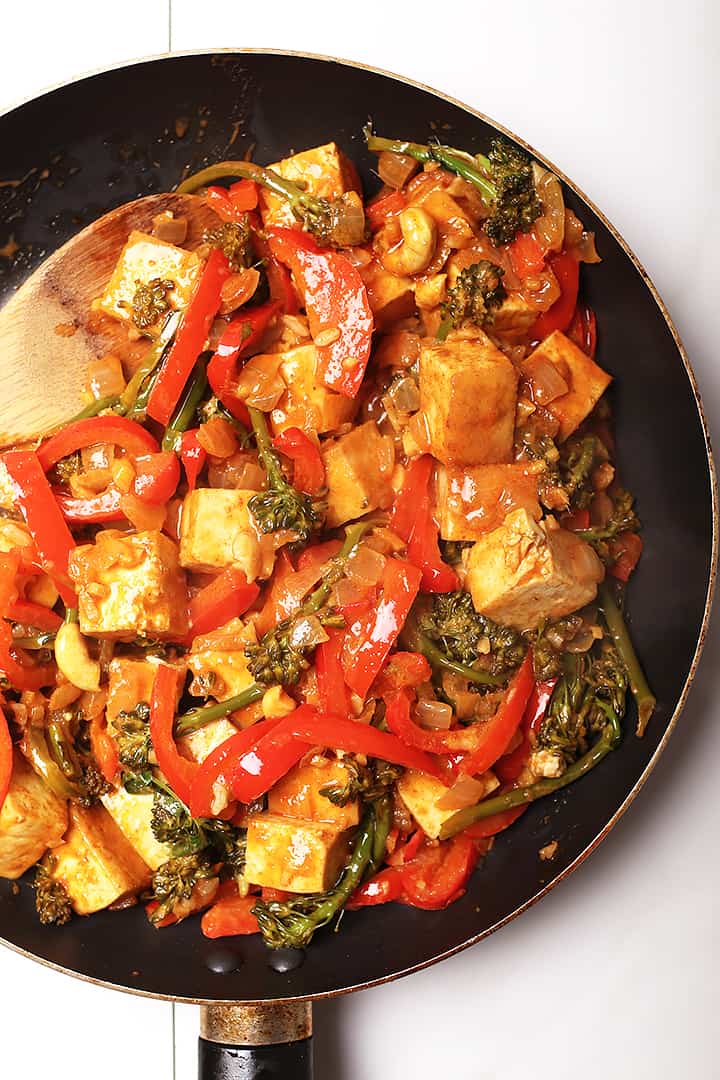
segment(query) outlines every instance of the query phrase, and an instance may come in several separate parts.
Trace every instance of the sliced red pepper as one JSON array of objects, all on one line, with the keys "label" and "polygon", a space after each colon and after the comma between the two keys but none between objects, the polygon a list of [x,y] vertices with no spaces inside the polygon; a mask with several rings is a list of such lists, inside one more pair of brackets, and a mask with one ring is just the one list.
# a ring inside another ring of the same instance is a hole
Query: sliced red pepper
[{"label": "sliced red pepper", "polygon": [[508,245],[507,250],[515,273],[522,278],[541,272],[545,266],[546,251],[532,233],[525,233],[519,232],[512,243]]},{"label": "sliced red pepper", "polygon": [[36,691],[44,687],[52,685],[55,681],[55,668],[53,664],[39,665],[28,661],[27,665],[21,663],[17,657],[25,654],[14,645],[11,628],[7,622],[0,621],[0,668],[14,688],[18,690]]},{"label": "sliced red pepper", "polygon": [[579,287],[579,264],[572,254],[560,253],[549,256],[548,263],[557,280],[562,294],[550,308],[539,316],[529,331],[529,338],[542,340],[557,330],[566,331],[571,324],[576,306]]},{"label": "sliced red pepper", "polygon": [[594,311],[586,304],[578,304],[567,332],[567,336],[583,351],[592,359],[594,359],[597,345],[597,321]]},{"label": "sliced red pepper", "polygon": [[198,477],[204,466],[207,458],[207,453],[197,440],[198,429],[191,429],[182,433],[180,443],[180,456],[185,472],[189,491],[194,491]]},{"label": "sliced red pepper", "polygon": [[249,178],[242,178],[229,186],[228,191],[231,202],[239,209],[243,211],[251,211],[257,208],[259,196],[259,191],[257,183]]},{"label": "sliced red pepper", "polygon": [[180,480],[180,465],[176,453],[163,451],[137,457],[135,461],[136,474],[133,487],[134,494],[143,502],[153,505],[161,505],[167,502],[174,494]]},{"label": "sliced red pepper", "polygon": [[527,762],[531,752],[532,746],[527,736],[523,734],[521,741],[514,750],[501,756],[493,766],[493,770],[500,781],[503,785],[513,783],[521,774]]},{"label": "sliced red pepper", "polygon": [[386,860],[389,865],[397,867],[405,865],[415,857],[425,841],[425,835],[422,829],[417,828],[410,836],[406,842],[398,847],[388,856]]},{"label": "sliced red pepper", "polygon": [[492,837],[510,826],[527,810],[528,806],[519,806],[490,816],[475,823],[464,830],[461,834],[476,840]]},{"label": "sliced red pepper", "polygon": [[391,515],[391,527],[407,542],[408,560],[422,571],[421,590],[427,592],[448,592],[457,589],[459,584],[456,572],[441,559],[438,542],[438,528],[432,514],[430,494],[430,480],[435,460],[429,455],[423,455],[411,463],[406,472],[403,485],[396,498]]},{"label": "sliced red pepper", "polygon": [[6,611],[6,617],[16,622],[52,633],[57,631],[62,624],[63,620],[55,611],[43,605],[22,599],[18,599],[11,603]]},{"label": "sliced red pepper", "polygon": [[166,664],[158,664],[151,697],[150,720],[150,736],[159,767],[176,795],[188,805],[192,783],[200,767],[197,763],[182,757],[174,740],[173,730],[176,707],[179,671]]},{"label": "sliced red pepper", "polygon": [[124,417],[107,415],[82,419],[70,424],[51,437],[38,448],[37,455],[43,470],[47,471],[60,460],[80,450],[99,443],[108,443],[120,447],[133,456],[157,453],[160,448],[154,437],[138,423]]},{"label": "sliced red pepper", "polygon": [[34,452],[17,450],[6,453],[3,459],[16,486],[18,500],[44,570],[50,575],[67,607],[77,607],[77,598],[69,577],[68,567],[70,554],[75,549],[75,543],[44,472],[38,456]]},{"label": "sliced red pepper", "polygon": [[208,187],[205,193],[205,199],[208,205],[224,223],[242,223],[245,219],[247,211],[253,210],[257,207],[258,199],[258,192],[256,183],[249,179],[243,179],[227,188],[216,186]]},{"label": "sliced red pepper", "polygon": [[316,345],[319,372],[327,387],[348,397],[355,397],[362,382],[370,353],[374,321],[365,286],[356,267],[340,252],[319,248],[309,235],[297,229],[275,228],[269,236],[270,248],[275,257],[290,268],[303,294],[311,332],[315,339],[321,331],[338,331],[338,336],[328,344]]},{"label": "sliced red pepper", "polygon": [[245,311],[233,318],[225,330],[207,367],[207,377],[213,391],[220,401],[234,417],[249,427],[250,423],[247,407],[234,391],[238,376],[238,360],[248,350],[256,346],[270,323],[280,310],[280,305],[277,300]]},{"label": "sliced red pepper", "polygon": [[225,256],[219,249],[213,249],[210,254],[197,282],[170,350],[160,370],[148,402],[147,411],[149,417],[166,426],[170,419],[199,355],[202,351],[212,323],[220,308],[222,284],[229,275],[231,269]]},{"label": "sliced red pepper", "polygon": [[[237,799],[247,804],[253,802],[268,791],[299,762],[306,753],[308,748],[306,743],[294,737],[288,729],[286,716],[249,749],[240,755],[234,762],[231,782],[232,792]],[[302,705],[291,715],[295,717],[299,713],[314,715],[315,711],[311,706]]]},{"label": "sliced red pepper", "polygon": [[272,580],[263,607],[256,620],[257,633],[261,635],[296,612],[302,600],[322,576],[324,566],[340,549],[341,545],[339,541],[332,540],[308,547],[301,555],[298,562],[298,570],[295,569],[287,549],[282,549],[278,558]]},{"label": "sliced red pepper", "polygon": [[373,689],[379,697],[385,697],[405,688],[413,688],[423,684],[429,680],[432,672],[427,659],[420,653],[398,651],[390,655],[389,659],[374,684]]},{"label": "sliced red pepper", "polygon": [[271,299],[279,303],[283,312],[287,314],[296,314],[299,309],[298,297],[292,282],[290,273],[286,266],[279,262],[272,253],[267,238],[262,235],[257,230],[252,233],[252,242],[254,251],[257,258],[262,261],[268,283]]},{"label": "sliced red pepper", "polygon": [[257,901],[257,897],[253,896],[241,897],[237,895],[222,898],[211,906],[203,915],[201,919],[201,929],[204,936],[213,939],[231,936],[244,935],[259,933],[259,928],[256,917],[251,912]]},{"label": "sliced red pepper", "polygon": [[242,571],[232,568],[228,568],[219,574],[213,581],[198,592],[189,602],[190,635],[194,637],[206,634],[235,618],[244,614],[259,596],[259,586],[255,583],[248,583],[246,576]]},{"label": "sliced red pepper", "polygon": [[406,561],[388,557],[383,574],[381,600],[349,626],[346,634],[342,659],[346,682],[361,698],[365,698],[372,683],[379,673],[406,620],[420,587],[422,572]]},{"label": "sliced red pepper", "polygon": [[401,212],[406,206],[406,199],[401,191],[396,190],[381,196],[367,205],[365,209],[366,218],[372,231],[377,231],[387,222],[388,218],[395,216]]},{"label": "sliced red pepper", "polygon": [[328,641],[319,644],[315,652],[315,663],[318,691],[321,707],[326,714],[347,717],[349,710],[349,699],[341,662],[341,657],[344,635],[343,630],[330,628],[328,632]]},{"label": "sliced red pepper", "polygon": [[325,467],[317,444],[311,440],[305,432],[295,426],[285,429],[273,439],[273,446],[292,461],[294,465],[293,482],[294,487],[310,495],[318,495],[325,486]]},{"label": "sliced red pepper", "polygon": [[399,870],[402,886],[400,902],[426,910],[438,910],[446,907],[461,896],[478,858],[478,850],[472,838],[465,832],[437,845],[424,847],[414,859]]},{"label": "sliced red pepper", "polygon": [[571,531],[580,531],[589,528],[590,524],[590,513],[588,509],[579,509],[570,513],[564,514],[561,520],[562,527]]},{"label": "sliced red pepper", "polygon": [[422,728],[413,721],[410,714],[410,696],[408,691],[401,691],[387,699],[386,721],[391,731],[410,745],[438,754],[450,754],[460,751],[466,754],[458,767],[461,773],[476,775],[489,769],[504,752],[520,724],[534,683],[531,654],[529,652],[509,686],[507,692],[494,717],[487,721],[448,731],[433,731]]},{"label": "sliced red pepper", "polygon": [[608,571],[616,578],[624,582],[628,581],[638,562],[643,550],[643,539],[635,532],[622,532],[610,545],[610,553],[614,560]]},{"label": "sliced red pepper", "polygon": [[537,732],[545,716],[551,698],[558,679],[555,678],[536,683],[528,700],[523,720],[523,728],[525,732]]},{"label": "sliced red pepper", "polygon": [[78,524],[115,521],[125,518],[122,508],[122,493],[116,488],[112,487],[97,495],[86,498],[76,498],[54,490],[54,496],[65,521]]},{"label": "sliced red pepper", "polygon": [[364,907],[378,905],[398,900],[402,894],[402,879],[398,870],[391,866],[380,871],[359,887],[352,895],[345,907],[349,910],[357,910]]},{"label": "sliced red pepper", "polygon": [[89,727],[90,745],[104,779],[110,783],[114,782],[120,767],[119,755],[116,741],[109,735],[104,711],[94,715],[91,719]]},{"label": "sliced red pepper", "polygon": [[0,811],[1,811],[10,786],[13,768],[13,748],[8,723],[2,708],[4,701],[0,700]]},{"label": "sliced red pepper", "polygon": [[228,788],[231,776],[238,759],[253,748],[279,724],[281,718],[272,718],[253,725],[231,736],[212,751],[202,763],[192,782],[189,805],[193,816],[204,817],[218,816],[213,811],[217,788],[222,787]]}]

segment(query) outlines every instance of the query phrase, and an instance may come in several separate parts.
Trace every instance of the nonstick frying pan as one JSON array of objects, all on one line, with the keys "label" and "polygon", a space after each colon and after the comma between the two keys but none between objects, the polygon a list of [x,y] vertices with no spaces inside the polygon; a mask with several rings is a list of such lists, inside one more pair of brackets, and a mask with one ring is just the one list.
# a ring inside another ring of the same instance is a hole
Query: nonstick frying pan
[{"label": "nonstick frying pan", "polygon": [[[628,807],[663,749],[688,694],[706,629],[715,571],[717,519],[714,466],[694,377],[674,328],[644,270],[612,227],[567,179],[565,201],[595,234],[603,262],[585,275],[582,288],[600,323],[598,362],[618,378],[613,390],[620,468],[644,523],[645,554],[629,591],[632,633],[659,705],[643,740],[633,737],[635,716],[630,705],[623,746],[578,784],[532,806],[518,824],[500,836],[462,898],[447,911],[427,912],[393,904],[346,915],[339,933],[320,932],[307,953],[269,952],[257,937],[216,943],[202,939],[196,919],[159,932],[149,926],[142,907],[75,920],[60,929],[39,926],[30,881],[0,882],[0,936],[7,945],[46,964],[102,985],[154,997],[202,1004],[201,1077],[311,1076],[308,1001],[367,987],[417,970],[475,943],[527,908],[582,862]],[[368,193],[378,185],[360,130],[371,116],[378,131],[421,141],[440,131],[442,140],[472,151],[484,150],[499,127],[472,110],[419,85],[360,65],[306,55],[253,51],[162,57],[94,75],[49,92],[0,117],[0,246],[12,239],[21,246],[13,257],[0,259],[0,295],[4,300],[38,263],[80,228],[121,202],[174,187],[183,175],[213,161],[252,151],[262,164],[333,138],[355,160]],[[554,838],[560,843],[551,867],[537,858],[537,850]]]}]

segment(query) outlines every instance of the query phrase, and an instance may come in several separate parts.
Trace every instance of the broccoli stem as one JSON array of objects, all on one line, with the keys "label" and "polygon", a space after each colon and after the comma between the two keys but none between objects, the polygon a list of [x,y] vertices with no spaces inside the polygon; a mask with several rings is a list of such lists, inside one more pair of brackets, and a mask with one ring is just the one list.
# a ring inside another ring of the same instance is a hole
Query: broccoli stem
[{"label": "broccoli stem", "polygon": [[385,857],[387,840],[392,824],[392,804],[389,796],[385,794],[374,802],[375,824],[371,860],[366,876],[371,876],[382,864]]},{"label": "broccoli stem", "polygon": [[507,680],[501,676],[496,676],[484,670],[472,667],[453,660],[448,657],[424,634],[420,631],[415,621],[411,617],[406,623],[402,635],[404,642],[410,651],[418,652],[425,656],[433,668],[446,670],[454,673],[476,684],[490,686],[503,686]]},{"label": "broccoli stem", "polygon": [[371,527],[371,522],[358,522],[347,529],[345,539],[328,572],[319,586],[311,592],[303,603],[298,614],[307,615],[315,614],[327,603],[333,586],[342,575],[343,564],[347,561],[358,545],[362,537]]},{"label": "broccoli stem", "polygon": [[71,424],[84,419],[95,417],[105,410],[110,409],[114,409],[120,403],[120,398],[115,395],[109,395],[92,401],[66,423]]},{"label": "broccoli stem", "polygon": [[76,798],[79,793],[78,788],[68,780],[51,755],[47,743],[45,730],[34,725],[28,725],[22,740],[21,748],[28,759],[32,767],[37,774],[55,794],[62,798]]},{"label": "broccoli stem", "polygon": [[167,427],[162,440],[162,450],[167,451],[175,451],[179,448],[180,436],[193,424],[197,408],[201,401],[206,391],[208,383],[205,363],[201,359],[196,365],[195,370],[188,383],[184,393]]},{"label": "broccoli stem", "polygon": [[482,801],[476,805],[462,809],[446,821],[441,829],[439,838],[443,840],[449,838],[478,821],[517,807],[527,805],[540,798],[555,792],[579,779],[592,769],[612,750],[617,746],[620,735],[619,726],[615,720],[605,727],[600,737],[591,749],[565,770],[561,777],[541,779],[530,785],[513,789],[502,794]]},{"label": "broccoli stem", "polygon": [[280,460],[272,445],[271,437],[265,415],[262,411],[252,406],[247,407],[256,441],[257,450],[260,463],[268,478],[268,487],[272,489],[278,489],[284,486],[288,486],[281,468]]},{"label": "broccoli stem", "polygon": [[122,415],[136,416],[142,413],[152,386],[147,386],[141,395],[141,390],[146,379],[158,369],[174,337],[180,321],[181,312],[173,312],[166,320],[158,338],[147,351],[144,359],[131,378],[119,398],[117,411]]},{"label": "broccoli stem", "polygon": [[609,632],[626,669],[629,684],[637,705],[638,717],[636,732],[638,737],[642,737],[656,705],[656,699],[650,688],[632,643],[626,623],[606,580],[599,588],[600,606],[603,612]]},{"label": "broccoli stem", "polygon": [[270,191],[294,202],[302,192],[295,183],[288,181],[275,171],[245,160],[228,160],[211,165],[197,172],[178,185],[176,189],[177,194],[193,194],[199,190],[212,184],[219,180],[234,177],[249,178]]},{"label": "broccoli stem", "polygon": [[211,705],[199,707],[189,711],[176,719],[174,729],[176,737],[186,735],[201,729],[213,721],[226,716],[230,713],[243,708],[261,699],[268,688],[257,683],[253,683],[244,690],[231,698]]},{"label": "broccoli stem", "polygon": [[[406,154],[421,162],[436,161],[448,169],[474,185],[478,190],[488,206],[492,204],[497,197],[497,188],[463,153],[441,145],[428,145],[380,137],[366,131],[366,140],[368,149],[373,152],[387,151]],[[490,166],[488,159],[478,155],[477,159],[486,167]]]}]

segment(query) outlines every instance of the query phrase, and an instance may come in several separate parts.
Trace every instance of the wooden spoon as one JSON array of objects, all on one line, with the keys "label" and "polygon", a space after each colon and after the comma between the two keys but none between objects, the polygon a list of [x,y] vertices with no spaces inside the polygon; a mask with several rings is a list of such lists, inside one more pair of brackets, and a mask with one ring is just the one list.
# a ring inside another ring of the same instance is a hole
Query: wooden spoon
[{"label": "wooden spoon", "polygon": [[109,317],[99,317],[91,311],[91,302],[102,294],[131,230],[152,231],[154,217],[166,210],[188,219],[188,234],[184,245],[191,249],[201,243],[203,230],[218,222],[201,198],[191,195],[157,194],[122,205],[85,228],[53,254],[26,281],[0,311],[0,355],[2,359],[3,386],[0,401],[0,447],[37,438],[71,419],[86,405],[81,391],[87,380],[90,361],[115,351],[121,358],[128,347],[127,326]]}]

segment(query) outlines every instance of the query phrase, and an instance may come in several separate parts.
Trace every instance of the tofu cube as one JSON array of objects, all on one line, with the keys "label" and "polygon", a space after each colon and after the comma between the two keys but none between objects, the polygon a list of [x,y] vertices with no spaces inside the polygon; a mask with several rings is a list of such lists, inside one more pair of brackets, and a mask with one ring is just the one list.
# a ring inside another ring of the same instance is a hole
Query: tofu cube
[{"label": "tofu cube", "polygon": [[311,343],[298,346],[280,354],[280,373],[287,389],[271,413],[272,430],[277,434],[289,427],[298,427],[302,430],[312,429],[320,435],[335,431],[352,419],[357,409],[357,402],[351,399],[327,389],[317,375],[317,354],[315,346]]},{"label": "tofu cube", "polygon": [[128,322],[132,317],[132,303],[138,284],[147,284],[155,278],[174,281],[174,287],[167,295],[172,308],[181,309],[187,305],[201,265],[199,257],[194,253],[182,249],[149,234],[134,230],[130,235],[121,253],[109,282],[100,300],[100,307],[107,315]]},{"label": "tofu cube", "polygon": [[124,658],[115,658],[110,663],[108,673],[108,694],[106,706],[106,717],[109,729],[112,731],[115,720],[120,712],[133,712],[140,703],[150,704],[157,666],[147,661]]},{"label": "tofu cube", "polygon": [[207,724],[202,728],[178,739],[178,745],[184,756],[200,763],[206,759],[210,753],[229,738],[237,733],[238,729],[226,718],[220,718]]},{"label": "tofu cube", "polygon": [[262,568],[260,540],[248,506],[249,501],[257,492],[250,490],[203,488],[189,493],[184,500],[180,528],[180,562],[182,566],[193,571],[210,572],[231,567],[243,571],[250,583],[257,578]]},{"label": "tofu cube", "polygon": [[248,820],[245,877],[249,883],[298,893],[324,892],[334,885],[346,861],[349,850],[349,833],[338,829],[332,824],[282,816],[270,813],[251,815]]},{"label": "tofu cube", "polygon": [[575,431],[592,410],[610,383],[612,377],[601,368],[562,332],[555,331],[539,345],[521,364],[521,374],[532,382],[534,372],[549,362],[555,367],[569,388],[568,392],[549,402],[544,406],[559,422],[559,440],[564,441]]},{"label": "tofu cube", "polygon": [[361,267],[359,271],[366,288],[371,309],[373,313],[375,325],[378,330],[383,330],[393,323],[413,315],[416,306],[414,281],[410,278],[397,276],[386,270],[380,263],[373,259],[367,266]]},{"label": "tofu cube", "polygon": [[507,295],[501,306],[494,311],[492,323],[492,333],[510,338],[521,338],[525,336],[530,328],[538,317],[538,311],[520,292],[510,291]]},{"label": "tofu cube", "polygon": [[69,569],[78,591],[80,626],[82,633],[106,639],[128,640],[138,636],[175,639],[183,638],[188,631],[186,578],[179,564],[177,545],[160,531],[148,531],[131,534],[122,534],[113,530],[100,530],[94,544],[79,545],[71,554]]},{"label": "tofu cube", "polygon": [[[333,200],[348,191],[360,191],[359,179],[354,166],[333,141],[329,143],[303,151],[269,166],[286,179],[305,185],[305,190],[310,194]],[[291,210],[287,200],[261,188],[260,193],[261,216],[265,227],[278,226],[298,227],[298,223]]]},{"label": "tofu cube", "polygon": [[435,803],[449,790],[440,781],[426,774],[407,769],[397,781],[397,790],[403,802],[417,823],[429,838],[438,839],[443,824],[457,812],[456,810],[440,810]]},{"label": "tofu cube", "polygon": [[394,448],[388,439],[381,434],[372,420],[348,432],[322,449],[328,492],[327,527],[332,528],[361,516],[372,510],[389,506],[393,498],[391,479],[394,466]]},{"label": "tofu cube", "polygon": [[14,750],[13,769],[9,789],[0,812],[0,877],[16,879],[39,860],[48,848],[54,848],[60,843],[68,825],[67,802],[54,794],[28,764],[20,752]]},{"label": "tofu cube", "polygon": [[477,611],[499,622],[521,630],[534,628],[545,619],[559,617],[572,613],[595,598],[598,584],[604,577],[604,567],[592,548],[576,534],[560,528],[552,517],[540,523],[534,521],[525,509],[517,509],[508,515],[502,525],[476,542],[468,555],[466,583]]},{"label": "tofu cube", "polygon": [[421,408],[427,420],[432,454],[445,464],[476,465],[511,462],[516,410],[518,377],[512,362],[480,331],[475,329],[470,337],[466,332],[450,334],[444,342],[434,342],[420,347],[420,392]]},{"label": "tofu cube", "polygon": [[521,507],[533,518],[538,520],[542,515],[538,497],[538,479],[543,467],[539,463],[521,464],[512,463],[459,468],[455,466],[437,466],[435,473],[435,514],[443,540],[468,541],[476,540],[500,526],[509,512]]},{"label": "tofu cube", "polygon": [[151,822],[154,794],[131,794],[121,786],[118,790],[108,793],[100,798],[106,810],[131,846],[153,872],[173,856],[169,845],[156,840],[151,827]]},{"label": "tofu cube", "polygon": [[359,821],[359,810],[357,800],[350,801],[343,807],[337,806],[319,792],[325,785],[336,785],[343,787],[348,781],[348,770],[341,762],[324,759],[324,764],[320,765],[312,763],[297,765],[271,789],[268,795],[267,808],[270,813],[291,817],[329,823],[342,830],[357,825]]},{"label": "tofu cube", "polygon": [[147,888],[151,881],[150,868],[138,854],[109,814],[101,805],[85,808],[73,803],[70,807],[70,826],[63,843],[55,849],[52,876],[65,886],[75,912],[80,915],[92,914]]}]

